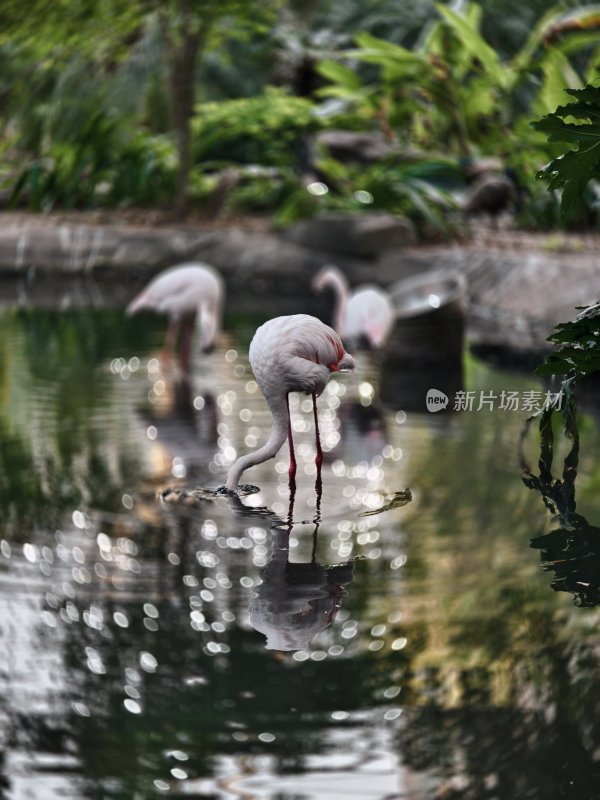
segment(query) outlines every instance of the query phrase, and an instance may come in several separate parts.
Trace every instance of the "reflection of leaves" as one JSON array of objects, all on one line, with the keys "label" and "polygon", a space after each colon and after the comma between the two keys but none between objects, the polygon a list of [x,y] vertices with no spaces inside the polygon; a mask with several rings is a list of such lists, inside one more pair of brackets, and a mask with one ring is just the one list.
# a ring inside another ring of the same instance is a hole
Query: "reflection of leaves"
[{"label": "reflection of leaves", "polygon": [[543,363],[536,368],[535,372],[541,376],[564,375],[557,403],[549,407],[544,406],[541,413],[540,431],[544,422],[544,415],[550,419],[554,410],[560,410],[564,422],[565,432],[574,442],[578,442],[578,434],[574,388],[578,379],[600,372],[600,302],[584,307],[577,307],[582,311],[575,320],[557,325],[548,339],[559,347],[547,356]]},{"label": "reflection of leaves", "polygon": [[535,129],[546,134],[549,142],[563,142],[577,147],[552,160],[537,175],[547,179],[549,191],[562,187],[561,210],[564,215],[570,217],[582,204],[583,193],[587,184],[592,178],[600,176],[600,88],[588,85],[582,89],[566,89],[575,101],[559,107],[552,113],[531,124]]},{"label": "reflection of leaves", "polygon": [[553,477],[552,470],[554,451],[554,436],[552,426],[554,407],[543,408],[541,412],[528,420],[527,425],[538,416],[540,436],[539,477],[533,474],[530,467],[521,458],[522,478],[525,485],[541,495],[545,505],[553,514],[558,513],[563,523],[568,527],[570,517],[575,511],[575,495],[574,484],[577,473],[579,446],[579,435],[576,422],[576,408],[574,398],[572,394],[564,398],[564,404],[561,409],[565,423],[565,434],[572,440],[572,448],[564,460],[562,481]]},{"label": "reflection of leaves", "polygon": [[559,528],[544,535],[533,538],[530,543],[532,547],[540,550],[543,570],[554,572],[555,577],[551,585],[554,590],[573,593],[575,604],[582,607],[592,607],[600,605],[600,528],[589,525],[586,520],[578,515],[573,515],[570,528]]},{"label": "reflection of leaves", "polygon": [[540,416],[540,439],[539,476],[534,475],[522,460],[524,484],[541,495],[545,505],[551,513],[558,516],[560,527],[544,535],[533,538],[530,543],[531,547],[541,550],[542,569],[556,574],[551,586],[554,590],[573,593],[575,605],[590,607],[600,605],[600,528],[590,525],[585,518],[576,513],[575,484],[577,473],[579,449],[579,437],[574,414],[565,424],[565,433],[571,438],[572,448],[564,459],[562,479],[554,478],[552,472],[554,440],[552,426],[553,409],[545,409]]},{"label": "reflection of leaves", "polygon": [[407,505],[412,499],[412,495],[410,489],[395,492],[385,504],[379,508],[361,513],[360,516],[370,516]]}]

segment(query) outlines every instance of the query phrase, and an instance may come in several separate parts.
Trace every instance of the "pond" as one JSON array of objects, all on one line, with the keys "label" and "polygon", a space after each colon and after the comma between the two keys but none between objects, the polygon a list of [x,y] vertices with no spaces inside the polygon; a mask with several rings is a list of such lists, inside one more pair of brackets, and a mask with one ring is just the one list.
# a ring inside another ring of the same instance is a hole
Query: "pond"
[{"label": "pond", "polygon": [[[294,799],[390,798],[600,798],[599,612],[593,605],[577,607],[570,592],[556,591],[530,540],[557,527],[539,495],[521,482],[517,444],[527,412],[497,408],[443,413],[404,409],[402,395],[387,391],[382,405],[377,360],[362,354],[354,375],[334,376],[318,403],[326,460],[317,492],[311,398],[293,397],[292,414],[299,466],[294,504],[290,507],[286,451],[243,476],[261,490],[238,501],[206,492],[175,505],[159,498],[166,488],[218,487],[235,455],[265,441],[271,418],[249,370],[246,348],[258,319],[231,318],[215,352],[197,355],[188,381],[162,372],[157,357],[165,324],[148,316],[127,319],[115,310],[6,310],[0,314],[0,590],[2,647],[0,653],[0,797],[21,800],[181,797]],[[591,521],[600,519],[599,433],[592,418],[582,415],[576,510]],[[499,370],[468,356],[463,387],[476,393],[545,391],[538,379]],[[532,429],[524,445],[529,463],[537,463],[538,438]]]}]

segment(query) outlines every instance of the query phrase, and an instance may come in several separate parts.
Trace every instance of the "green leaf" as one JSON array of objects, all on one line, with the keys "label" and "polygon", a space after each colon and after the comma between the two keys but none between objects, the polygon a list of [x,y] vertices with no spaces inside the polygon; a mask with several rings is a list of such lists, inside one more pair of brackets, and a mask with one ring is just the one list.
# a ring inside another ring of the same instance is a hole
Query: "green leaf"
[{"label": "green leaf", "polygon": [[572,364],[562,359],[555,356],[553,357],[548,356],[544,363],[538,366],[534,371],[536,375],[543,377],[551,377],[554,375],[560,375],[567,374],[572,368]]},{"label": "green leaf", "polygon": [[535,106],[537,113],[549,113],[564,99],[565,90],[572,88],[579,88],[580,82],[567,57],[557,49],[550,49],[540,63],[544,79],[536,100]]},{"label": "green leaf", "polygon": [[535,370],[536,374],[543,376],[550,376],[554,374],[568,375],[567,379],[569,386],[580,377],[600,372],[600,303],[595,303],[583,309],[576,319],[568,322],[557,325],[553,333],[547,339],[559,346],[548,355],[543,363]]},{"label": "green leaf", "polygon": [[[549,141],[575,145],[577,149],[570,150],[552,161],[539,172],[538,177],[547,179],[549,189],[562,188],[561,213],[567,218],[571,217],[582,205],[584,191],[589,181],[598,176],[600,165],[600,88],[589,85],[581,89],[567,89],[567,93],[574,97],[575,101],[563,106],[559,106],[554,112],[533,123],[533,128],[546,134]],[[569,119],[583,121],[581,123],[565,121]]]},{"label": "green leaf", "polygon": [[547,11],[535,24],[522,48],[513,59],[512,64],[515,71],[519,71],[530,68],[531,63],[544,37],[549,25],[553,24],[558,16],[563,15],[559,6],[555,6]]},{"label": "green leaf", "polygon": [[473,58],[480,62],[488,76],[499,86],[506,87],[510,78],[509,71],[501,64],[498,54],[483,38],[475,26],[473,19],[461,15],[444,5],[437,4],[436,9],[455,33],[461,43],[471,54]]},{"label": "green leaf", "polygon": [[355,40],[361,49],[370,49],[376,51],[380,51],[394,57],[398,57],[399,55],[412,56],[412,52],[392,42],[374,36],[366,32],[362,32],[355,35]]},{"label": "green leaf", "polygon": [[352,92],[360,91],[363,87],[362,80],[355,71],[335,61],[330,60],[326,60],[320,62],[317,66],[317,71],[324,77],[336,84],[343,89]]}]

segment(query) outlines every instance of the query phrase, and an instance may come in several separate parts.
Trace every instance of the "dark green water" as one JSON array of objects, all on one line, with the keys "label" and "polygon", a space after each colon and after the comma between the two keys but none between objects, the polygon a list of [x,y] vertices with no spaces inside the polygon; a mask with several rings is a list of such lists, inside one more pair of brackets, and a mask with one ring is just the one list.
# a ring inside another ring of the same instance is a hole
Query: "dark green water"
[{"label": "dark green water", "polygon": [[[320,400],[321,427],[327,451],[318,512],[310,406],[299,396],[293,412],[299,469],[291,535],[285,525],[289,502],[286,452],[244,476],[262,491],[244,500],[246,511],[224,498],[210,498],[193,508],[160,504],[155,494],[166,486],[217,486],[234,455],[264,442],[270,419],[245,359],[250,332],[244,325],[223,334],[217,351],[196,357],[192,381],[175,383],[153,361],[163,332],[160,320],[124,320],[117,312],[5,312],[0,318],[0,797],[21,800],[178,797],[304,799],[487,798],[600,798],[599,610],[576,607],[569,592],[555,592],[530,538],[558,527],[538,496],[522,484],[516,450],[525,412],[488,410],[439,415],[402,411],[402,396],[385,409],[379,403],[377,369],[363,357],[357,375],[339,377]],[[600,521],[599,435],[591,418],[583,417],[576,510],[592,523]],[[476,391],[542,390],[534,378],[505,373],[469,359],[465,388]],[[413,491],[411,504],[364,517],[407,486]],[[537,438],[532,430],[525,447],[532,466],[537,460]]]}]

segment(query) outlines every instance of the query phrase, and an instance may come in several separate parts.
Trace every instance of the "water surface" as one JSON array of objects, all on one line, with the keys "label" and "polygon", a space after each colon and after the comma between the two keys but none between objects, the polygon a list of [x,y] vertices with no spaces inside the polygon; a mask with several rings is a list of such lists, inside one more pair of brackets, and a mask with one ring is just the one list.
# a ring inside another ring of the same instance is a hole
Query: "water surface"
[{"label": "water surface", "polygon": [[[576,607],[569,592],[555,592],[529,540],[557,526],[539,496],[521,483],[516,445],[525,413],[494,410],[436,415],[404,409],[402,393],[385,392],[387,406],[381,405],[377,364],[361,356],[357,375],[335,377],[318,403],[326,457],[321,498],[316,492],[311,398],[294,397],[292,407],[299,467],[294,507],[290,513],[286,452],[243,476],[261,491],[238,502],[213,496],[192,506],[160,503],[156,494],[167,487],[216,487],[236,454],[264,442],[271,418],[249,370],[246,353],[254,321],[233,320],[213,354],[197,356],[188,382],[163,373],[156,358],[164,326],[148,316],[125,320],[117,311],[6,311],[0,317],[0,717],[0,796],[17,800],[182,797],[301,799],[382,798],[599,798],[600,720],[598,610]],[[592,418],[583,417],[576,509],[592,522],[600,520],[598,434]],[[543,388],[531,377],[506,373],[468,359],[464,388],[525,391]],[[367,516],[408,486],[414,499],[407,505]],[[538,444],[533,430],[526,443],[527,456],[535,467]]]}]

